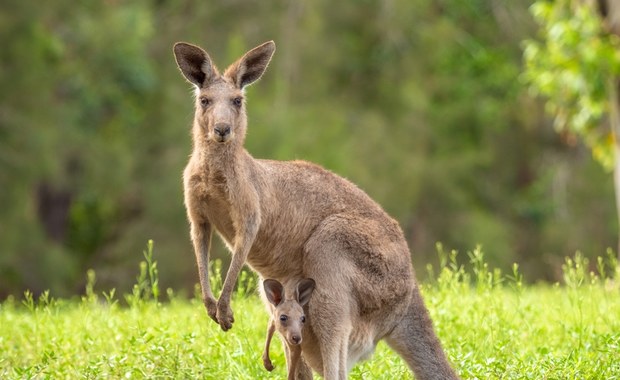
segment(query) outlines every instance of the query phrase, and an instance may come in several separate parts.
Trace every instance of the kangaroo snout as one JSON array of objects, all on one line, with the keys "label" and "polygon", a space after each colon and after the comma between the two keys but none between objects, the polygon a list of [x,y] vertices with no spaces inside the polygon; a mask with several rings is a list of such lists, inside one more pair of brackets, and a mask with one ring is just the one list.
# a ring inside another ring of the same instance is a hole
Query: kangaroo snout
[{"label": "kangaroo snout", "polygon": [[227,141],[230,136],[231,132],[231,128],[230,124],[226,123],[217,123],[214,127],[214,131],[215,137],[218,142],[223,142]]},{"label": "kangaroo snout", "polygon": [[290,338],[290,343],[297,345],[301,343],[302,339],[303,338],[299,335],[292,335]]}]

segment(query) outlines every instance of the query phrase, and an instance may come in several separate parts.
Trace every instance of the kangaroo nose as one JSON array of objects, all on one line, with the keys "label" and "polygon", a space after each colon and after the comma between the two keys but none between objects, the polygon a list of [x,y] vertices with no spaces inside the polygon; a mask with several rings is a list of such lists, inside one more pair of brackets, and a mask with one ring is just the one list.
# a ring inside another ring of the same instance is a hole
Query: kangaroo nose
[{"label": "kangaroo nose", "polygon": [[294,335],[291,337],[291,341],[292,340],[294,344],[298,344],[300,343],[302,338],[300,337],[302,336]]},{"label": "kangaroo nose", "polygon": [[214,128],[214,132],[221,137],[224,137],[230,134],[231,129],[229,124],[223,123],[217,123]]}]

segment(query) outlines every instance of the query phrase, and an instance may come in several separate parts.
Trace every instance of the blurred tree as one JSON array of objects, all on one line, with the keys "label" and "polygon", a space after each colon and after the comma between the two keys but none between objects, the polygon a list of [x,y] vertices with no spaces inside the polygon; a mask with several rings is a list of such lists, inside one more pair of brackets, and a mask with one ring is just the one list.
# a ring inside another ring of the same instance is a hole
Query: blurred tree
[{"label": "blurred tree", "polygon": [[3,154],[0,160],[7,170],[0,180],[7,191],[1,196],[4,213],[0,240],[12,242],[3,246],[3,268],[12,282],[40,291],[49,288],[66,291],[83,275],[112,236],[143,207],[130,188],[140,150],[135,147],[147,109],[143,107],[152,90],[154,79],[145,48],[145,42],[152,32],[149,14],[139,2],[121,6],[94,2],[77,4],[70,1],[60,1],[53,4],[33,5],[21,2],[3,3],[3,20],[11,38],[5,38],[2,61],[4,66],[0,87],[3,100]]},{"label": "blurred tree", "polygon": [[[620,4],[613,0],[563,0],[557,1],[539,0],[531,7],[532,13],[540,26],[539,34],[542,41],[527,40],[525,44],[526,78],[534,91],[547,97],[547,108],[555,117],[555,127],[569,142],[580,137],[591,150],[596,160],[607,169],[614,171],[617,214],[620,218],[620,99],[618,94],[620,67]],[[620,256],[620,239],[618,251]]]},{"label": "blurred tree", "polygon": [[[262,82],[247,89],[250,121],[247,148],[258,158],[312,160],[354,181],[399,220],[408,238],[417,269],[436,259],[435,242],[464,251],[483,243],[492,265],[506,267],[518,260],[530,279],[553,278],[551,268],[578,249],[596,256],[613,241],[613,213],[607,205],[613,190],[605,176],[579,148],[569,148],[549,128],[540,103],[531,97],[518,80],[523,55],[519,44],[536,30],[525,1],[479,0],[465,2],[456,0],[275,1],[237,0],[205,3],[192,0],[98,0],[78,3],[65,0],[35,4],[10,0],[0,3],[0,191],[0,296],[29,288],[36,292],[49,288],[57,295],[80,290],[86,268],[94,267],[100,287],[126,289],[134,282],[135,268],[147,239],[154,239],[162,287],[193,289],[197,278],[182,201],[181,173],[190,151],[190,129],[193,112],[192,90],[176,69],[170,47],[179,40],[205,46],[221,69],[254,45],[273,38],[279,48]],[[225,248],[216,242],[214,256],[227,260]]]}]

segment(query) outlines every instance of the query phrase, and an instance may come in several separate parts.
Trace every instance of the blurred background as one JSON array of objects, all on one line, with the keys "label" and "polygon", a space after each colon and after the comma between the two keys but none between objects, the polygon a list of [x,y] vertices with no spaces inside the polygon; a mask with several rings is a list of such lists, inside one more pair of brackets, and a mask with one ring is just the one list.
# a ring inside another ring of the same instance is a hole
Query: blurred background
[{"label": "blurred background", "polygon": [[[183,0],[32,1],[4,0],[0,5],[0,298],[29,289],[37,293],[49,288],[55,296],[82,293],[88,268],[97,272],[97,288],[125,290],[133,283],[148,239],[154,239],[161,286],[192,291],[198,279],[183,202],[181,174],[191,149],[190,128],[193,115],[193,91],[175,66],[171,45],[182,40],[203,46],[221,70],[251,47],[273,38],[277,51],[263,79],[247,90],[249,122],[247,148],[254,157],[283,160],[300,159],[313,161],[355,182],[400,222],[411,248],[413,264],[423,279],[427,263],[437,265],[436,243],[464,253],[481,244],[489,264],[507,270],[517,261],[527,281],[557,281],[564,258],[579,250],[587,257],[603,256],[608,247],[616,247],[617,231],[612,175],[594,160],[589,149],[568,133],[556,133],[543,101],[532,94],[523,80],[523,41],[536,36],[537,26],[528,9],[532,1],[486,0],[282,1],[234,0],[222,2]],[[213,256],[228,260],[229,255],[216,237]]]}]

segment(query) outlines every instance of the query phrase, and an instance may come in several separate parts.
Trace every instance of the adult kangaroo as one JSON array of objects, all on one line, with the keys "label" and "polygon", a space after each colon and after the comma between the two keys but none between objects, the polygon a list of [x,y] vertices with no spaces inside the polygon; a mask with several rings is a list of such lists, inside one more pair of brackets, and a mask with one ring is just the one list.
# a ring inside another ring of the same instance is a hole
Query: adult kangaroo
[{"label": "adult kangaroo", "polygon": [[[177,64],[185,78],[195,86],[195,114],[192,133],[193,151],[183,175],[185,201],[199,273],[203,299],[209,316],[225,331],[231,328],[234,321],[230,297],[242,266],[246,263],[263,278],[272,278],[284,283],[294,278],[314,278],[317,288],[308,306],[308,323],[302,344],[303,360],[297,378],[311,378],[306,363],[327,380],[346,379],[350,369],[358,360],[369,357],[379,340],[384,339],[408,364],[418,379],[456,379],[437,338],[416,282],[407,244],[399,225],[360,189],[350,182],[314,164],[301,161],[283,162],[253,158],[244,148],[247,125],[244,88],[259,79],[267,67],[275,50],[275,42],[269,41],[249,51],[220,74],[207,53],[199,47],[186,43],[175,43],[174,50]],[[213,231],[218,233],[232,252],[232,259],[219,300],[215,299],[209,284],[208,264],[210,244]]]}]

